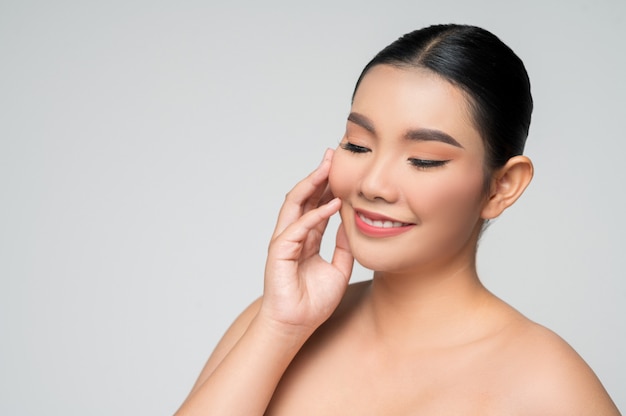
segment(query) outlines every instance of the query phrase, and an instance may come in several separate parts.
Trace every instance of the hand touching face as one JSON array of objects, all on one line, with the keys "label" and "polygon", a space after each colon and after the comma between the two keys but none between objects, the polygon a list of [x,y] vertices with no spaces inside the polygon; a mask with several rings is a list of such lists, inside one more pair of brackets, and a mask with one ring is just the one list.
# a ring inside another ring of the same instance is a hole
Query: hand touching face
[{"label": "hand touching face", "polygon": [[360,263],[373,270],[396,272],[473,260],[477,238],[482,224],[481,211],[486,199],[484,188],[484,148],[482,140],[472,122],[466,98],[462,90],[427,70],[403,69],[385,65],[373,67],[365,76],[355,95],[345,134],[334,156],[330,176],[330,184],[333,194],[343,200],[341,214],[352,252]]}]

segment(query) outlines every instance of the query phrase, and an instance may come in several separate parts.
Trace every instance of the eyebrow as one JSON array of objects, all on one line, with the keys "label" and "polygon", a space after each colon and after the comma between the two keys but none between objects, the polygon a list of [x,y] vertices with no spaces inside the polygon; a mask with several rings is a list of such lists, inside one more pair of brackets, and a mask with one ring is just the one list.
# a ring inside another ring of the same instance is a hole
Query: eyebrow
[{"label": "eyebrow", "polygon": [[[462,149],[464,148],[458,141],[448,134],[439,130],[431,129],[420,128],[416,129],[410,129],[404,134],[404,138],[411,141],[439,141]],[[348,120],[358,125],[374,135],[376,131],[371,120],[367,117],[359,113],[351,112],[348,117]]]}]

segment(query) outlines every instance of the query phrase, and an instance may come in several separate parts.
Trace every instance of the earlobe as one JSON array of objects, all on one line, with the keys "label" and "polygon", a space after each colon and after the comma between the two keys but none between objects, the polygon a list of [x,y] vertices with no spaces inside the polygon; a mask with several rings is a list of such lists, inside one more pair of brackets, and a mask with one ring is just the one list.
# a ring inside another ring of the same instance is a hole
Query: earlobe
[{"label": "earlobe", "polygon": [[531,161],[527,156],[513,156],[503,167],[496,171],[493,175],[488,198],[481,214],[483,219],[492,219],[498,217],[503,211],[514,203],[522,194],[530,182],[533,176],[534,169]]}]

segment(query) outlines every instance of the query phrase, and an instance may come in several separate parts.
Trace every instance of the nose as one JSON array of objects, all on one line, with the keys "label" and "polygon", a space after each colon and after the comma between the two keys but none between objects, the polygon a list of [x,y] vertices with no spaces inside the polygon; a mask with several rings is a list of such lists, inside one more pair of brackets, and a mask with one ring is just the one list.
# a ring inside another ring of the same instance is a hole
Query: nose
[{"label": "nose", "polygon": [[364,198],[370,201],[384,201],[388,203],[397,202],[399,194],[398,189],[398,184],[395,179],[397,174],[396,167],[389,158],[379,157],[373,157],[371,163],[365,168],[359,188],[359,195]]}]

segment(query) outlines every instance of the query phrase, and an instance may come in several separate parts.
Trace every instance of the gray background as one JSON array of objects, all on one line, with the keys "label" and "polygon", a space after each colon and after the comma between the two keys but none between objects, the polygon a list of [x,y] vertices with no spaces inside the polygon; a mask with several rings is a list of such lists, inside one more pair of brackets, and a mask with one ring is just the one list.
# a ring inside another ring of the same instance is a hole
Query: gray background
[{"label": "gray background", "polygon": [[[182,401],[215,343],[240,310],[261,293],[264,256],[276,215],[285,193],[319,162],[325,148],[335,146],[342,135],[352,87],[361,68],[379,49],[407,31],[437,22],[476,23],[496,33],[522,57],[530,71],[536,105],[527,152],[536,164],[536,177],[524,197],[491,227],[481,242],[479,270],[488,287],[531,318],[559,332],[591,364],[622,411],[626,408],[626,323],[624,161],[626,3],[621,0],[531,1],[399,1],[233,2],[229,5],[197,1],[0,1],[0,414],[135,415],[171,414]],[[368,271],[357,268],[353,280],[367,279]]]}]

